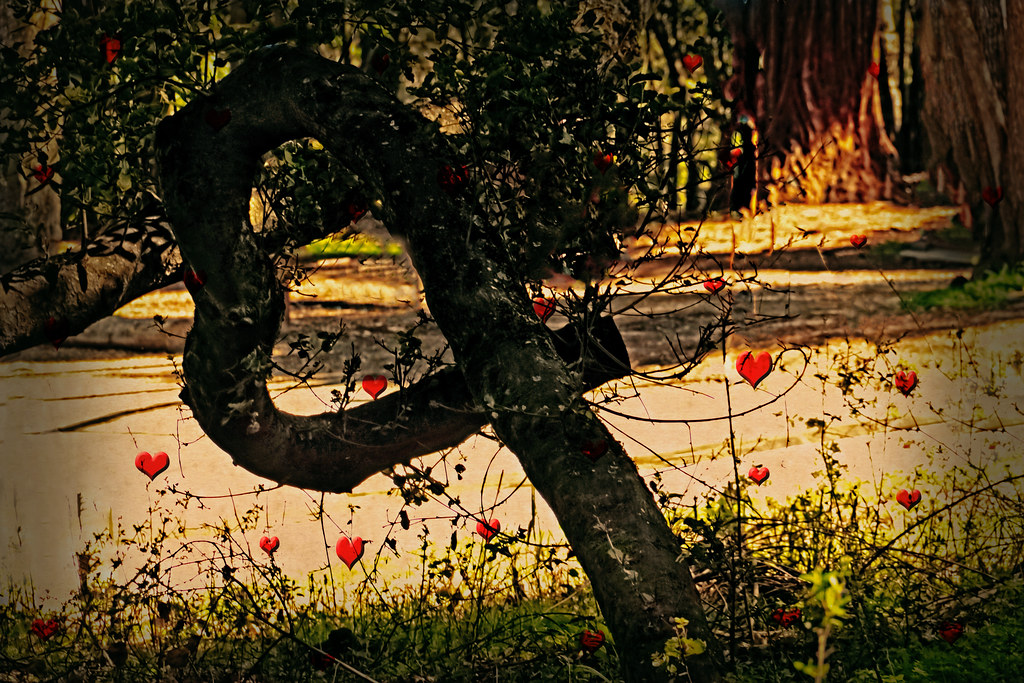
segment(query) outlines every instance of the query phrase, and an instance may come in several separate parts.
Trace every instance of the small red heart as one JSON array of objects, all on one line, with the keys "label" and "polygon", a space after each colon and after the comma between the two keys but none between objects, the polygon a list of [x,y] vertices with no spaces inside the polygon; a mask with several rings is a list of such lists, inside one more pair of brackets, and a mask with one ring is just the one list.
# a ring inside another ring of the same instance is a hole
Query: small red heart
[{"label": "small red heart", "polygon": [[492,519],[485,524],[483,521],[477,523],[476,528],[476,532],[486,540],[488,540],[494,536],[500,529],[500,522],[496,519]]},{"label": "small red heart", "polygon": [[726,169],[732,169],[739,160],[743,153],[742,148],[737,147],[730,150],[729,155],[722,162]]},{"label": "small red heart", "polygon": [[982,190],[982,197],[985,202],[992,206],[1000,202],[1003,197],[1003,188],[1001,187],[987,187]]},{"label": "small red heart", "polygon": [[148,476],[151,481],[157,476],[169,467],[169,456],[164,452],[159,452],[154,455],[152,455],[147,452],[141,452],[136,456],[135,465],[137,469]]},{"label": "small red heart", "polygon": [[799,621],[801,617],[801,610],[798,608],[794,608],[787,610],[783,608],[778,608],[772,613],[771,618],[781,625],[787,627]]},{"label": "small red heart", "polygon": [[908,511],[912,509],[921,501],[921,494],[919,490],[915,489],[909,493],[906,489],[902,489],[897,494],[896,498],[898,503],[905,507]]},{"label": "small red heart", "polygon": [[273,555],[279,546],[279,537],[270,537],[264,536],[260,539],[259,546],[260,548],[269,555]]},{"label": "small red heart", "polygon": [[880,75],[880,65],[876,62],[872,62],[869,66],[868,70],[871,75],[876,78]]},{"label": "small red heart", "polygon": [[42,640],[46,640],[53,636],[58,631],[60,624],[58,620],[53,618],[46,620],[40,619],[36,619],[32,622],[31,627],[32,632]]},{"label": "small red heart", "polygon": [[956,622],[944,621],[939,625],[939,634],[947,643],[952,644],[962,635],[964,628],[962,624]]},{"label": "small red heart", "polygon": [[345,203],[344,210],[349,219],[349,222],[356,222],[366,214],[368,210],[368,205],[366,201],[360,198],[359,198],[349,200]]},{"label": "small red heart", "polygon": [[704,288],[711,293],[715,293],[722,289],[725,285],[724,279],[719,278],[714,278],[703,283]]},{"label": "small red heart", "polygon": [[231,120],[231,113],[229,109],[218,110],[218,109],[211,108],[206,110],[204,117],[205,122],[216,131],[218,131],[225,127]]},{"label": "small red heart", "polygon": [[867,236],[861,234],[857,234],[850,237],[850,241],[853,246],[857,248],[863,247],[867,242]]},{"label": "small red heart", "polygon": [[105,61],[109,64],[116,60],[119,55],[122,45],[120,39],[116,37],[111,37],[105,34],[100,38],[101,49],[104,55]]},{"label": "small red heart", "polygon": [[687,55],[683,57],[683,64],[687,71],[691,74],[702,66],[703,62],[703,58],[698,55]]},{"label": "small red heart", "polygon": [[49,166],[45,166],[41,164],[37,164],[32,174],[35,179],[42,185],[47,183],[53,178],[55,171],[53,167]]},{"label": "small red heart", "polygon": [[48,340],[51,342],[55,349],[59,349],[60,345],[69,337],[70,327],[68,321],[62,317],[58,319],[50,316],[44,323],[44,332]]},{"label": "small red heart", "polygon": [[759,467],[755,465],[750,468],[748,475],[756,484],[761,485],[769,478],[770,473],[768,467]]},{"label": "small red heart", "polygon": [[205,284],[206,278],[206,274],[204,270],[196,271],[190,268],[186,268],[183,274],[183,281],[187,289],[192,293],[193,293],[199,289]]},{"label": "small red heart", "polygon": [[533,299],[533,309],[542,322],[546,323],[548,319],[552,316],[555,310],[555,303],[553,299],[541,297],[537,297]]},{"label": "small red heart", "polygon": [[351,539],[347,536],[342,536],[338,541],[336,547],[336,552],[339,558],[351,569],[354,565],[362,556],[364,552],[364,541],[359,537]]},{"label": "small red heart", "polygon": [[910,394],[918,384],[918,380],[915,372],[898,371],[894,378],[894,384],[897,389],[906,396]]},{"label": "small red heart", "polygon": [[378,75],[382,74],[388,67],[391,59],[389,54],[385,52],[386,53],[375,53],[370,62],[372,67]]},{"label": "small red heart", "polygon": [[464,165],[456,167],[445,165],[439,169],[437,178],[438,182],[444,191],[451,195],[457,193],[467,186],[469,177],[468,172],[468,167]]},{"label": "small red heart", "polygon": [[362,381],[362,386],[365,391],[370,394],[372,398],[376,399],[381,393],[385,391],[388,385],[388,381],[386,377],[382,375],[366,375]]},{"label": "small red heart", "polygon": [[603,646],[605,639],[603,631],[596,631],[584,630],[580,636],[580,645],[583,650],[591,654]]},{"label": "small red heart", "polygon": [[600,440],[596,441],[586,441],[581,447],[581,452],[592,461],[594,462],[607,452],[608,448],[608,443],[604,440]]},{"label": "small red heart", "polygon": [[736,363],[736,368],[739,374],[751,384],[754,388],[772,371],[773,361],[771,355],[767,352],[763,352],[755,357],[752,352],[747,351],[738,357]]},{"label": "small red heart", "polygon": [[601,174],[604,174],[612,165],[614,159],[612,153],[604,153],[598,152],[593,157],[593,162]]}]

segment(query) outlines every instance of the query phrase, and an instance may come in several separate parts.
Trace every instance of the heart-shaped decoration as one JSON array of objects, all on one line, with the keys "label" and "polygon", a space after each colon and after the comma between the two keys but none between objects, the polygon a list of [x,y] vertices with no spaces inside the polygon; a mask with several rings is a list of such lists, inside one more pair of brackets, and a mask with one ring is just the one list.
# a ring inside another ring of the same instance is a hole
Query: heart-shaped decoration
[{"label": "heart-shaped decoration", "polygon": [[897,502],[908,510],[912,509],[921,501],[921,494],[919,490],[908,491],[905,489],[901,489],[896,496]]},{"label": "heart-shaped decoration", "polygon": [[454,167],[445,164],[438,172],[437,180],[439,184],[445,192],[451,195],[457,193],[467,186],[469,177],[468,172],[468,167],[465,165]]},{"label": "heart-shaped decoration", "polygon": [[211,108],[206,110],[204,117],[204,121],[212,128],[216,131],[218,131],[225,127],[231,120],[231,113],[230,109],[219,109]]},{"label": "heart-shaped decoration", "polygon": [[344,206],[344,211],[350,222],[356,222],[366,214],[368,210],[368,204],[364,199],[358,198],[347,200]]},{"label": "heart-shaped decoration", "polygon": [[135,465],[137,469],[149,477],[151,481],[157,476],[169,467],[169,456],[164,452],[159,452],[153,455],[147,452],[140,452],[135,459]]},{"label": "heart-shaped decoration", "polygon": [[599,172],[603,174],[610,168],[613,163],[613,155],[610,153],[604,153],[598,152],[593,157],[593,162],[599,171]]},{"label": "heart-shaped decoration", "polygon": [[41,164],[37,164],[34,169],[32,175],[41,185],[45,184],[51,180],[55,172],[54,168],[50,166],[45,166]]},{"label": "heart-shaped decoration", "polygon": [[698,55],[688,55],[684,56],[682,60],[684,66],[690,74],[691,74],[702,66],[703,62],[703,58]]},{"label": "heart-shaped decoration", "polygon": [[259,546],[265,553],[272,556],[279,546],[279,537],[270,537],[264,536],[260,539]]},{"label": "heart-shaped decoration", "polygon": [[363,554],[365,549],[363,540],[359,537],[351,539],[347,536],[342,536],[338,541],[336,545],[336,552],[338,556],[347,566],[350,570],[358,560],[359,561]]},{"label": "heart-shaped decoration", "polygon": [[725,281],[721,278],[714,278],[703,283],[704,288],[711,293],[715,293],[722,289],[725,285]]},{"label": "heart-shaped decoration", "polygon": [[1003,197],[1003,188],[1001,187],[985,187],[982,191],[982,199],[991,206],[995,206],[995,204],[999,203]]},{"label": "heart-shaped decoration", "polygon": [[486,540],[490,540],[500,529],[500,522],[496,519],[491,519],[486,524],[482,521],[477,523],[476,528],[476,532]]},{"label": "heart-shaped decoration", "polygon": [[873,77],[877,78],[880,73],[880,65],[876,62],[872,62],[869,66],[868,71]]},{"label": "heart-shaped decoration", "polygon": [[62,317],[58,319],[50,316],[44,323],[44,333],[55,349],[59,349],[60,345],[66,340],[69,335],[70,327],[68,321]]},{"label": "heart-shaped decoration", "polygon": [[739,160],[743,152],[742,148],[737,147],[730,150],[729,155],[722,162],[726,169],[732,169]]},{"label": "heart-shaped decoration", "polygon": [[759,467],[755,465],[750,468],[748,475],[756,484],[761,485],[769,478],[770,474],[768,467]]},{"label": "heart-shaped decoration", "polygon": [[190,268],[186,268],[183,274],[183,281],[187,289],[192,293],[196,292],[205,284],[206,278],[206,274],[204,270],[196,271]]},{"label": "heart-shaped decoration", "polygon": [[800,621],[801,617],[801,610],[798,608],[787,609],[779,608],[772,613],[771,618],[784,627],[787,627]]},{"label": "heart-shaped decoration", "polygon": [[386,377],[382,375],[366,375],[362,381],[362,387],[374,400],[383,392],[385,391],[388,385],[388,381]]},{"label": "heart-shaped decoration", "polygon": [[737,372],[755,388],[772,370],[773,363],[772,356],[767,352],[763,352],[756,357],[749,351],[742,354],[737,358],[736,365]]},{"label": "heart-shaped decoration", "polygon": [[588,653],[593,653],[603,646],[605,639],[604,633],[601,631],[584,630],[580,636],[580,645],[582,649]]},{"label": "heart-shaped decoration", "polygon": [[850,242],[854,247],[859,248],[863,247],[867,242],[867,236],[861,234],[857,234],[850,237]]},{"label": "heart-shaped decoration", "polygon": [[555,310],[555,303],[553,299],[541,297],[537,297],[533,299],[533,309],[542,322],[546,323],[548,319],[552,316]]},{"label": "heart-shaped decoration", "polygon": [[116,60],[120,52],[122,44],[120,39],[116,37],[111,37],[105,34],[100,38],[100,45],[106,62],[109,64]]},{"label": "heart-shaped decoration", "polygon": [[962,635],[964,628],[962,624],[956,622],[944,621],[939,625],[939,636],[948,643],[953,644]]},{"label": "heart-shaped decoration", "polygon": [[915,372],[911,371],[900,371],[895,374],[894,380],[894,384],[897,389],[906,396],[910,394],[918,384],[918,380]]},{"label": "heart-shaped decoration", "polygon": [[47,620],[39,619],[35,619],[31,625],[31,631],[42,640],[46,640],[53,636],[59,629],[60,623],[56,619],[52,618]]},{"label": "heart-shaped decoration", "polygon": [[581,452],[593,462],[594,462],[607,452],[608,448],[608,444],[604,439],[596,441],[586,441],[581,447]]},{"label": "heart-shaped decoration", "polygon": [[391,59],[389,53],[378,53],[374,54],[371,60],[371,65],[375,72],[380,75],[387,69],[390,64]]}]

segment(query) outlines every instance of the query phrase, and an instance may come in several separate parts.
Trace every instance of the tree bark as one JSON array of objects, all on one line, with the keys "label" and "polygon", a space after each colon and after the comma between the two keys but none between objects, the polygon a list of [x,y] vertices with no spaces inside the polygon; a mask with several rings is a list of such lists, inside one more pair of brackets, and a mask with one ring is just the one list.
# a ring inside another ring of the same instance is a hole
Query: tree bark
[{"label": "tree bark", "polygon": [[[295,138],[313,136],[381,196],[383,222],[404,227],[430,309],[450,345],[474,403],[484,410],[498,436],[516,453],[535,488],[551,506],[590,581],[620,654],[626,681],[668,679],[652,666],[651,657],[673,634],[673,617],[689,619],[688,636],[707,641],[707,652],[686,659],[692,681],[717,680],[720,652],[707,624],[687,565],[679,560],[679,545],[630,459],[583,399],[580,367],[567,366],[532,309],[519,276],[501,257],[486,227],[474,221],[473,202],[439,188],[438,171],[448,160],[438,129],[379,87],[365,74],[287,47],[261,49],[204,96],[161,123],[156,136],[164,202],[184,257],[194,269],[207,271],[208,279],[196,296],[196,323],[186,345],[183,367],[190,402],[205,430],[222,423],[235,432],[228,445],[288,434],[304,448],[323,444],[317,432],[326,428],[323,417],[286,419],[274,410],[261,386],[269,373],[269,353],[282,311],[282,294],[271,266],[245,225],[247,199],[259,156],[266,150]],[[333,477],[346,466],[337,449],[298,456],[318,459]],[[609,450],[595,462],[583,454],[584,444],[604,441]],[[229,123],[219,128],[206,124],[212,112],[230,111]],[[308,463],[292,461],[281,466],[308,468]]]}]

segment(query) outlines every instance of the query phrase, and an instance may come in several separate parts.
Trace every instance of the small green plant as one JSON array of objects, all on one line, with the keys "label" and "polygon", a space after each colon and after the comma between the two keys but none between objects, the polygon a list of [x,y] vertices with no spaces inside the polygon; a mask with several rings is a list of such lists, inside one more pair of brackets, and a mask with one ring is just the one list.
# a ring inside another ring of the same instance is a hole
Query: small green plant
[{"label": "small green plant", "polygon": [[850,572],[850,558],[843,558],[840,571],[826,572],[818,569],[800,576],[801,580],[809,582],[809,593],[807,599],[809,606],[820,610],[820,617],[814,631],[817,636],[817,648],[814,659],[804,662],[798,661],[794,662],[794,668],[814,678],[815,683],[823,682],[829,670],[828,658],[831,652],[828,646],[829,639],[834,630],[840,627],[842,620],[848,616],[846,608],[850,600],[845,584]]}]

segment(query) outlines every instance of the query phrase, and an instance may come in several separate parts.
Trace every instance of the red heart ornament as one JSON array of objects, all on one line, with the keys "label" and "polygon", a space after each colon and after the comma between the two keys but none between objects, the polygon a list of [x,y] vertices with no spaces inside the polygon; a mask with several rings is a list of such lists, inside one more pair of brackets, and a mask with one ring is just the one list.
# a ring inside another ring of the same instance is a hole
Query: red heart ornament
[{"label": "red heart ornament", "polygon": [[546,323],[548,319],[552,316],[555,310],[555,303],[553,299],[540,297],[533,298],[533,309],[542,322]]},{"label": "red heart ornament", "polygon": [[49,166],[45,166],[41,164],[37,164],[32,174],[35,179],[42,185],[45,184],[51,180],[55,172],[53,167]]},{"label": "red heart ornament", "polygon": [[164,452],[159,452],[153,455],[147,452],[140,452],[135,459],[135,465],[137,469],[148,476],[151,481],[157,476],[169,467],[169,456]]},{"label": "red heart ornament", "polygon": [[183,272],[183,281],[187,289],[192,293],[193,293],[199,289],[205,284],[206,278],[206,273],[202,270],[198,271],[188,268]]},{"label": "red heart ornament", "polygon": [[356,222],[368,212],[368,205],[366,201],[362,199],[352,199],[345,202],[344,210],[349,219],[349,222]]},{"label": "red heart ornament", "polygon": [[279,546],[279,537],[270,537],[264,536],[260,539],[259,546],[260,548],[269,555],[273,555]]},{"label": "red heart ornament", "polygon": [[947,643],[952,644],[962,635],[964,628],[962,624],[956,622],[944,621],[939,625],[939,634]]},{"label": "red heart ornament", "polygon": [[755,465],[750,468],[748,475],[756,484],[761,485],[769,478],[770,473],[768,467],[759,467]]},{"label": "red heart ornament", "polygon": [[982,190],[982,199],[991,206],[993,206],[1001,201],[1003,197],[1003,188],[1001,187],[987,187]]},{"label": "red heart ornament", "polygon": [[468,182],[468,167],[464,165],[456,167],[445,165],[439,169],[437,179],[439,184],[445,192],[451,195],[457,193],[467,186]]},{"label": "red heart ornament", "polygon": [[871,75],[876,78],[880,75],[880,65],[876,62],[872,62],[869,66],[868,70]]},{"label": "red heart ornament", "polygon": [[782,626],[787,627],[799,621],[801,617],[801,610],[798,608],[793,608],[788,610],[783,608],[778,608],[772,613],[771,618]]},{"label": "red heart ornament", "polygon": [[382,375],[366,375],[362,381],[362,388],[375,399],[388,387],[388,381],[386,377]]},{"label": "red heart ornament", "polygon": [[898,371],[894,378],[894,384],[897,389],[907,397],[919,383],[915,372],[911,371]]},{"label": "red heart ornament", "polygon": [[867,242],[867,236],[859,234],[850,236],[850,241],[853,246],[857,248],[863,247]]},{"label": "red heart ornament", "polygon": [[105,61],[109,64],[116,60],[119,55],[122,45],[120,39],[116,37],[111,37],[105,34],[100,39],[101,49],[104,55]]},{"label": "red heart ornament", "polygon": [[683,64],[687,71],[691,74],[702,66],[703,62],[703,58],[698,55],[687,55],[683,57]]},{"label": "red heart ornament", "polygon": [[496,519],[492,519],[485,524],[483,521],[477,523],[476,528],[476,532],[486,540],[490,540],[500,529],[500,522]]},{"label": "red heart ornament", "polygon": [[60,624],[56,619],[52,618],[47,620],[39,619],[35,619],[31,625],[31,631],[42,640],[46,640],[53,636],[58,631]]},{"label": "red heart ornament", "polygon": [[704,288],[711,293],[715,293],[722,289],[725,285],[725,281],[720,278],[714,278],[703,283]]},{"label": "red heart ornament", "polygon": [[336,552],[339,558],[351,569],[354,565],[363,555],[365,549],[363,540],[359,537],[351,539],[347,536],[342,536],[338,541],[336,547]]},{"label": "red heart ornament", "polygon": [[591,654],[603,646],[605,639],[604,633],[600,631],[596,631],[584,630],[580,636],[580,645],[583,650]]},{"label": "red heart ornament", "polygon": [[204,121],[212,128],[216,131],[218,131],[225,127],[231,120],[231,113],[229,109],[217,109],[211,108],[206,110],[204,117]]},{"label": "red heart ornament", "polygon": [[596,441],[586,441],[581,447],[581,452],[593,462],[594,462],[607,452],[608,448],[608,443],[604,440],[600,440]]},{"label": "red heart ornament", "polygon": [[755,388],[772,370],[773,362],[771,355],[767,352],[763,352],[755,357],[752,352],[747,351],[737,358],[736,365],[737,372]]},{"label": "red heart ornament", "polygon": [[603,153],[599,152],[594,155],[593,160],[594,165],[596,166],[600,173],[604,174],[609,169],[613,163],[613,155],[610,153]]},{"label": "red heart ornament", "polygon": [[912,509],[921,501],[921,494],[919,490],[915,489],[909,492],[904,488],[897,493],[896,500],[900,504],[908,510]]},{"label": "red heart ornament", "polygon": [[733,148],[730,152],[727,158],[724,159],[723,164],[726,169],[730,169],[734,167],[742,155],[742,148]]},{"label": "red heart ornament", "polygon": [[58,318],[50,317],[44,322],[44,333],[55,349],[59,349],[60,345],[66,340],[69,335],[69,324],[65,317]]}]

